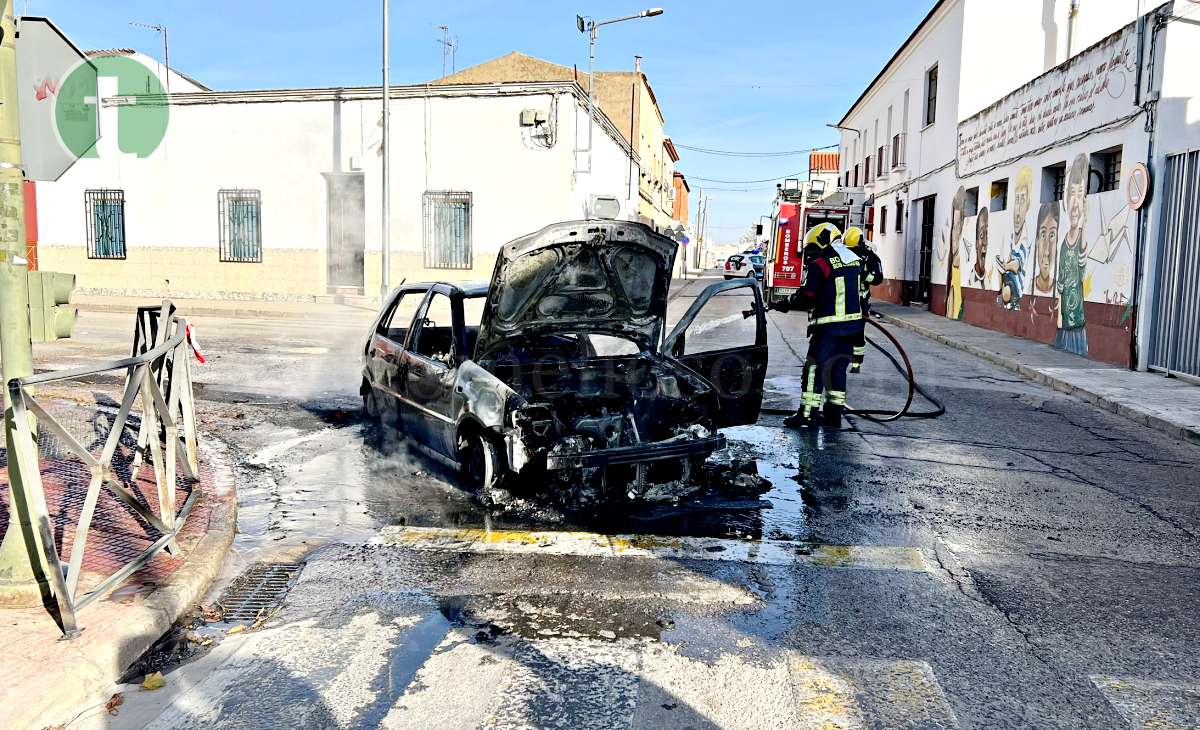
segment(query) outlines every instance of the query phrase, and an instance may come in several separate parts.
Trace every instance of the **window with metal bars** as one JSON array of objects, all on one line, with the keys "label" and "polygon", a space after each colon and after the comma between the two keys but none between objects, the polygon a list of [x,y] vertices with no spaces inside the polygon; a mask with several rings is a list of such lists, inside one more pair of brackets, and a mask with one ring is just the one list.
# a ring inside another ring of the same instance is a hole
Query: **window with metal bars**
[{"label": "window with metal bars", "polygon": [[1066,162],[1053,165],[1042,167],[1042,187],[1041,202],[1047,202],[1061,201],[1064,196],[1066,180]]},{"label": "window with metal bars", "polygon": [[246,262],[257,263],[262,262],[261,195],[259,190],[234,189],[223,189],[218,191],[218,208],[220,251],[220,262]]},{"label": "window with metal bars", "polygon": [[472,215],[472,193],[460,191],[428,191],[423,194],[423,236],[424,264],[426,268],[441,269],[472,269],[473,263],[471,213]]},{"label": "window with metal bars", "polygon": [[92,259],[126,259],[125,221],[124,212],[124,190],[97,189],[99,190],[85,190],[85,215],[87,230],[88,257]]},{"label": "window with metal bars", "polygon": [[880,234],[887,234],[887,220],[888,208],[885,206],[880,206],[880,219],[879,230]]},{"label": "window with metal bars", "polygon": [[1091,154],[1090,167],[1093,175],[1099,178],[1097,188],[1094,192],[1106,192],[1119,189],[1120,184],[1122,153],[1121,146]]},{"label": "window with metal bars", "polygon": [[895,232],[899,233],[903,231],[904,209],[904,202],[897,199],[896,207]]}]

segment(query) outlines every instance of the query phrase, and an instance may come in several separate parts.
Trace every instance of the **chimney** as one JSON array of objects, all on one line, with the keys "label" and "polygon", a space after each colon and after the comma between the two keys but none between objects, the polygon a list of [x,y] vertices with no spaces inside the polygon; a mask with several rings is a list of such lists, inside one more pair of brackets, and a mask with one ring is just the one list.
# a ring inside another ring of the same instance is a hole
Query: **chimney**
[{"label": "chimney", "polygon": [[641,72],[641,63],[642,57],[639,55],[635,55],[635,72]]}]

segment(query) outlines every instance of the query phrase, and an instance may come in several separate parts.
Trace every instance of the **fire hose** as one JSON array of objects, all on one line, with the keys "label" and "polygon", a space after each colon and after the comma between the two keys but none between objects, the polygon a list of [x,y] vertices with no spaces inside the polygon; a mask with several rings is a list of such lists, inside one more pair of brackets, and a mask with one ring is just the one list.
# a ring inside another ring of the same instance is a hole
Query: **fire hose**
[{"label": "fire hose", "polygon": [[[907,353],[895,336],[882,325],[868,316],[866,321],[873,326],[889,340],[900,356],[900,361],[883,346],[867,336],[866,342],[887,357],[892,364],[907,380],[908,389],[903,407],[898,410],[846,408],[846,413],[878,423],[892,422],[903,418],[938,418],[946,412],[945,405],[916,381],[913,368]],[[913,401],[918,394],[926,401],[935,406],[932,411],[912,411]],[[795,411],[776,408],[762,408],[759,412],[771,415],[790,415]],[[743,315],[747,318],[756,314],[756,309],[743,310]],[[769,304],[766,311],[773,309]]]}]

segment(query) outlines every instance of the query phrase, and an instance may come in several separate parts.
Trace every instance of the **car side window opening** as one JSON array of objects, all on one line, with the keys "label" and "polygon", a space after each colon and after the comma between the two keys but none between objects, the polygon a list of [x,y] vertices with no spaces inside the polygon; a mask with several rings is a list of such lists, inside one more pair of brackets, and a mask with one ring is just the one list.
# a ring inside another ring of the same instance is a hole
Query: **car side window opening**
[{"label": "car side window opening", "polygon": [[424,291],[411,291],[400,294],[390,311],[381,319],[377,333],[389,340],[402,345],[416,311],[424,296]]},{"label": "car side window opening", "polygon": [[451,300],[448,296],[439,292],[433,292],[416,325],[416,329],[410,349],[421,356],[447,364],[451,364],[453,349],[453,329]]},{"label": "car side window opening", "polygon": [[742,312],[751,309],[755,303],[753,292],[749,285],[720,292],[705,304],[685,332],[682,355],[691,355],[720,350],[754,346],[757,338],[757,320],[753,317],[743,317]]},{"label": "car side window opening", "polygon": [[486,303],[486,295],[470,297],[465,297],[462,302],[463,308],[465,339],[465,348],[464,357],[473,358],[481,324],[483,310]]}]

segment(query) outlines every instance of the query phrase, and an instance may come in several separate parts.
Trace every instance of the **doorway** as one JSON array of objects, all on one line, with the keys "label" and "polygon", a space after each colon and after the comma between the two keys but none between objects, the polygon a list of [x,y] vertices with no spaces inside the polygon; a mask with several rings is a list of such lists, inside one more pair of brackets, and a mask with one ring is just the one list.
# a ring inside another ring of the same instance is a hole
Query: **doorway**
[{"label": "doorway", "polygon": [[906,281],[905,303],[915,302],[929,306],[932,299],[932,264],[936,221],[935,214],[935,194],[916,200],[919,213],[919,230],[918,275],[916,283]]},{"label": "doorway", "polygon": [[363,294],[364,290],[365,226],[365,180],[363,172],[323,172],[327,185],[327,286],[330,293]]}]

